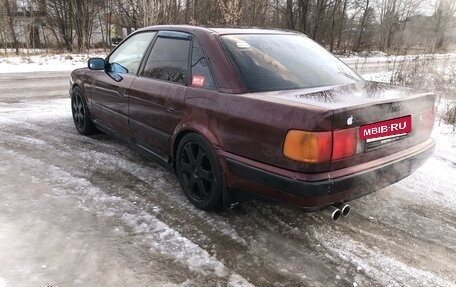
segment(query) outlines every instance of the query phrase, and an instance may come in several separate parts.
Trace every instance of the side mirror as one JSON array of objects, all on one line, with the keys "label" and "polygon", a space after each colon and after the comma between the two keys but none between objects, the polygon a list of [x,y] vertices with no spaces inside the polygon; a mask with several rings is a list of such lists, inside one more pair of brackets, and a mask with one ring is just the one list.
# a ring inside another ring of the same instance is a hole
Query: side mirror
[{"label": "side mirror", "polygon": [[90,58],[88,61],[88,65],[89,69],[94,70],[104,70],[105,68],[106,63],[104,59],[102,58]]}]

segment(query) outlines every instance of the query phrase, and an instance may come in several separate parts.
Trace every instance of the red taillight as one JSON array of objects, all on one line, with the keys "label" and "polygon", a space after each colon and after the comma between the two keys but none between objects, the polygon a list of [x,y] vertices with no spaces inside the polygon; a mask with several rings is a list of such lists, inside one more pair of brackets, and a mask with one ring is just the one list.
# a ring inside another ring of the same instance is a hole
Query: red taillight
[{"label": "red taillight", "polygon": [[420,114],[420,119],[421,127],[424,129],[422,130],[430,134],[433,128],[435,119],[435,111],[434,109],[430,109],[422,114],[421,116]]},{"label": "red taillight", "polygon": [[330,160],[331,150],[332,132],[312,132],[296,130],[290,130],[287,134],[284,142],[283,151],[284,156],[297,161],[311,163],[318,163],[328,161]]},{"label": "red taillight", "polygon": [[357,128],[352,128],[350,129],[338,130],[333,132],[333,145],[332,160],[340,159],[350,157],[356,155],[357,141]]},{"label": "red taillight", "polygon": [[329,161],[330,159],[335,160],[350,157],[356,154],[358,138],[357,137],[357,128],[352,128],[330,132],[312,132],[296,130],[290,130],[286,136],[283,148],[283,153],[285,157],[302,162],[313,163],[319,163]]}]

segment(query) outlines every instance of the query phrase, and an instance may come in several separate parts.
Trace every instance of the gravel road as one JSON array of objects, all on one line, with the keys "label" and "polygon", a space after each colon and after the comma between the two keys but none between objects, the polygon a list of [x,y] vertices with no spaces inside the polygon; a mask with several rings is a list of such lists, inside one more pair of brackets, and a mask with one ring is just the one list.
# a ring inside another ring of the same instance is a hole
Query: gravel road
[{"label": "gravel road", "polygon": [[7,286],[456,286],[456,163],[434,156],[413,175],[397,184],[353,202],[351,215],[334,224],[324,213],[304,213],[298,209],[278,204],[258,201],[245,201],[236,208],[219,213],[208,213],[195,209],[185,198],[174,175],[153,162],[147,160],[117,141],[103,134],[87,137],[78,135],[72,123],[68,93],[68,73],[0,74],[0,287]]}]

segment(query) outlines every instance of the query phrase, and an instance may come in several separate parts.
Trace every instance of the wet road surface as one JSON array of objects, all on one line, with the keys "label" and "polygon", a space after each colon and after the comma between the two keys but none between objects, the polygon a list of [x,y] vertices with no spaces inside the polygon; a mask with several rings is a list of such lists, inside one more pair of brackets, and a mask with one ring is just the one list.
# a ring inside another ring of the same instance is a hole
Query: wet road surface
[{"label": "wet road surface", "polygon": [[[195,209],[185,198],[174,175],[169,171],[144,158],[121,143],[103,134],[87,137],[78,135],[72,123],[67,87],[33,73],[25,75],[0,75],[0,286],[456,286],[456,191],[455,163],[434,156],[413,175],[397,184],[353,202],[351,215],[334,224],[323,212],[307,214],[298,209],[277,204],[255,201],[244,202],[236,208],[219,213],[208,213]],[[35,93],[35,86],[23,83],[25,77],[46,87]]]}]

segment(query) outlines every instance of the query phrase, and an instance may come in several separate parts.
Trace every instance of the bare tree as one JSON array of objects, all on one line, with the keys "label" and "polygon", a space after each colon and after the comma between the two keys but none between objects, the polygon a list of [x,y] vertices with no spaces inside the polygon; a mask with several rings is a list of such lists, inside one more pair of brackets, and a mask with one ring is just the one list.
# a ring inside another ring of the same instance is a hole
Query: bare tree
[{"label": "bare tree", "polygon": [[240,15],[239,24],[250,26],[256,26],[258,27],[272,25],[277,25],[273,22],[277,21],[276,17],[277,11],[273,7],[269,0],[251,0],[247,1],[239,1],[239,8],[241,16]]},{"label": "bare tree", "polygon": [[239,23],[241,15],[241,10],[240,1],[238,0],[218,0],[219,8],[222,16],[223,22],[222,24],[229,25],[239,25]]},{"label": "bare tree", "polygon": [[17,9],[14,9],[16,6],[14,1],[10,0],[1,0],[2,2],[2,6],[4,9],[6,18],[6,22],[7,26],[9,29],[9,34],[11,38],[13,47],[15,49],[15,53],[19,55],[19,41],[18,41],[15,29],[14,22],[14,13],[15,13]]},{"label": "bare tree", "polygon": [[379,0],[379,8],[380,34],[380,41],[379,46],[381,50],[389,49],[392,45],[394,33],[404,29],[406,21],[411,17],[417,14],[419,8],[424,1],[422,0]]},{"label": "bare tree", "polygon": [[343,0],[343,6],[340,21],[339,26],[339,30],[337,44],[337,49],[340,49],[341,44],[342,40],[342,35],[345,27],[345,23],[346,13],[349,1],[350,0]]},{"label": "bare tree", "polygon": [[[396,50],[404,44],[411,45],[430,43],[436,48],[441,49],[446,41],[455,39],[447,37],[456,9],[456,0],[439,0],[433,16],[423,15],[418,16],[419,6],[427,0],[97,0],[0,0],[0,37],[4,46],[9,45],[19,48],[22,42],[37,48],[43,39],[46,45],[56,45],[70,51],[75,50],[81,51],[92,47],[97,35],[101,35],[101,41],[109,45],[112,38],[122,38],[140,27],[159,24],[175,24],[184,23],[198,25],[217,26],[221,25],[234,26],[264,26],[299,30],[332,50],[350,47],[356,51],[373,46],[385,50],[392,49]],[[31,10],[25,15],[18,16],[17,4],[39,5],[43,15],[38,16]],[[418,41],[412,37],[420,23],[427,30],[422,33],[426,38]],[[19,21],[24,23],[26,29],[21,28]],[[23,17],[20,21],[14,17]],[[42,25],[46,26],[44,34]]]},{"label": "bare tree", "polygon": [[308,33],[308,24],[309,10],[311,2],[310,0],[300,0],[298,1],[299,13],[300,31],[304,33]]},{"label": "bare tree", "polygon": [[449,27],[449,23],[454,16],[456,12],[456,2],[452,0],[439,0],[438,5],[437,3],[436,10],[434,15],[434,19],[435,23],[434,26],[436,38],[435,39],[435,43],[434,47],[437,49],[441,49],[444,45],[445,39],[445,34]]},{"label": "bare tree", "polygon": [[399,5],[398,0],[381,0],[380,3],[379,15],[380,21],[380,51],[390,47],[392,31],[394,25],[399,22],[398,13]]},{"label": "bare tree", "polygon": [[361,44],[363,34],[366,26],[369,13],[371,7],[370,6],[370,0],[364,0],[359,3],[364,6],[360,6],[363,7],[363,13],[362,17],[358,30],[358,34],[356,43],[353,50],[355,51],[359,51]]},{"label": "bare tree", "polygon": [[104,4],[104,0],[99,1],[87,0],[70,0],[73,2],[71,7],[74,11],[70,11],[74,20],[74,27],[77,40],[77,50],[81,51],[84,49],[89,49],[91,45],[92,34],[96,18],[101,8]]},{"label": "bare tree", "polygon": [[319,36],[320,31],[319,28],[323,25],[323,21],[327,6],[327,0],[317,0],[316,5],[316,12],[314,18],[314,24],[312,33],[312,37],[313,39],[318,41],[320,38],[320,34]]},{"label": "bare tree", "polygon": [[5,5],[3,4],[3,0],[0,0],[0,42],[4,51],[5,55],[7,52],[7,42],[9,37],[8,36],[9,32],[7,28],[8,27],[7,20]]},{"label": "bare tree", "polygon": [[294,5],[293,0],[287,0],[286,3],[286,25],[287,29],[295,29],[295,24],[294,9]]},{"label": "bare tree", "polygon": [[37,0],[40,6],[45,7],[47,14],[44,23],[49,30],[54,34],[56,38],[59,43],[63,43],[63,46],[66,50],[71,51],[73,50],[74,22],[74,9],[73,7],[74,1],[62,0]]},{"label": "bare tree", "polygon": [[343,0],[334,0],[333,3],[331,18],[330,38],[330,50],[332,53],[334,46],[335,29],[336,23],[336,12],[341,9],[340,5],[342,1]]},{"label": "bare tree", "polygon": [[128,34],[132,33],[132,29],[136,29],[142,26],[142,21],[143,23],[144,17],[140,14],[142,13],[139,5],[138,1],[128,0],[114,0],[114,11],[116,15],[116,20],[117,24],[126,29]]}]

